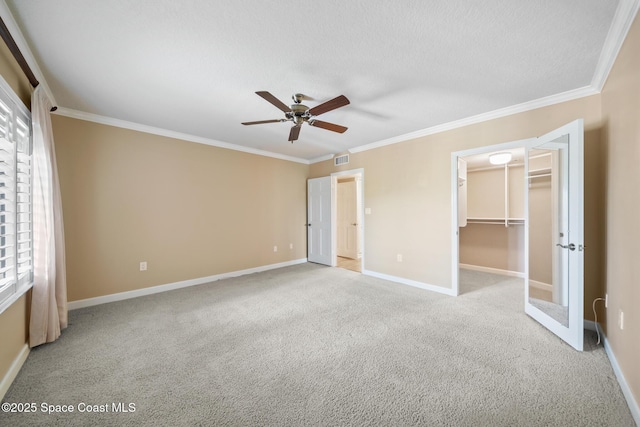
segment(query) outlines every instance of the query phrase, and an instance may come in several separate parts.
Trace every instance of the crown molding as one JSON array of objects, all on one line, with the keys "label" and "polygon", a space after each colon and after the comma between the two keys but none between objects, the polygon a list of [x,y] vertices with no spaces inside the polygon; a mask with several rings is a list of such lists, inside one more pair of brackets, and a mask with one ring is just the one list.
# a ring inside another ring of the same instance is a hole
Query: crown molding
[{"label": "crown molding", "polygon": [[600,56],[591,84],[598,92],[602,91],[614,63],[640,7],[640,0],[621,0],[617,8]]},{"label": "crown molding", "polygon": [[306,164],[310,163],[308,160],[300,158],[242,146],[225,142],[193,135],[127,121],[85,112],[62,107],[59,107],[53,114],[64,116],[77,119],[136,131],[151,134],[207,145],[237,151],[299,163]]},{"label": "crown molding", "polygon": [[581,88],[523,103],[477,115],[454,121],[431,127],[372,143],[350,149],[349,153],[356,153],[402,142],[471,125],[524,112],[597,94],[600,93],[589,85]]},{"label": "crown molding", "polygon": [[326,155],[321,156],[308,160],[309,164],[312,164],[321,162],[332,159],[334,158],[336,154],[328,154]]}]

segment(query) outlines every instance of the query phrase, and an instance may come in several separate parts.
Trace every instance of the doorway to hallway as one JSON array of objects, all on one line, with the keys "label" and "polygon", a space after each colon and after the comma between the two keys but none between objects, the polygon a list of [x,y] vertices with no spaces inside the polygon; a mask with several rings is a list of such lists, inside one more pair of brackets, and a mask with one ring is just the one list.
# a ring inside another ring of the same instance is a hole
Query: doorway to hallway
[{"label": "doorway to hallway", "polygon": [[348,269],[353,271],[362,272],[364,263],[363,238],[364,231],[363,206],[363,190],[364,172],[362,168],[334,173],[329,176],[310,179],[308,181],[308,261]]}]

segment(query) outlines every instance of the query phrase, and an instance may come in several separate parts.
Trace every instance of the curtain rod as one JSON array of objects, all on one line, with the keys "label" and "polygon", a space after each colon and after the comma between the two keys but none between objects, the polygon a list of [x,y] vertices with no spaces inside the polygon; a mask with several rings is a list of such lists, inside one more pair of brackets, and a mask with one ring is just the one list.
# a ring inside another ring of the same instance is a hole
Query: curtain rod
[{"label": "curtain rod", "polygon": [[39,85],[39,83],[26,61],[20,50],[1,17],[0,18],[0,35],[17,61],[20,66],[22,70],[29,80],[30,84],[35,88]]},{"label": "curtain rod", "polygon": [[[0,18],[0,35],[4,41],[18,63],[24,74],[25,74],[33,88],[36,88],[39,84],[39,82],[32,71],[25,59],[20,50],[1,17]],[[55,111],[58,108],[54,105],[51,109],[51,111]]]}]

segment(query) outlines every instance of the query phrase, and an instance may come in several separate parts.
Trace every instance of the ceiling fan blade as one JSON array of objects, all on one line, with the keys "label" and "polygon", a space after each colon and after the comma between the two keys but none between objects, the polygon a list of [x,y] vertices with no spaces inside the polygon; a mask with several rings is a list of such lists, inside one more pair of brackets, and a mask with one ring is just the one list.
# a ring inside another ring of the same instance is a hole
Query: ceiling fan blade
[{"label": "ceiling fan blade", "polygon": [[281,110],[286,113],[291,111],[290,107],[286,105],[275,97],[275,96],[271,94],[267,91],[257,91],[256,94],[257,94],[275,106]]},{"label": "ceiling fan blade", "polygon": [[270,123],[274,123],[284,121],[283,119],[274,119],[272,120],[255,121],[251,122],[245,122],[241,123],[244,125],[252,125]]},{"label": "ceiling fan blade", "polygon": [[301,126],[299,125],[294,125],[291,129],[288,140],[289,141],[293,143],[293,141],[297,140],[300,132]]},{"label": "ceiling fan blade", "polygon": [[317,127],[335,132],[342,133],[344,133],[348,128],[343,126],[332,123],[322,121],[318,120],[313,120],[308,122],[311,126]]},{"label": "ceiling fan blade", "polygon": [[317,106],[312,108],[308,111],[310,115],[319,115],[327,112],[344,106],[349,104],[350,102],[343,94],[337,97]]}]

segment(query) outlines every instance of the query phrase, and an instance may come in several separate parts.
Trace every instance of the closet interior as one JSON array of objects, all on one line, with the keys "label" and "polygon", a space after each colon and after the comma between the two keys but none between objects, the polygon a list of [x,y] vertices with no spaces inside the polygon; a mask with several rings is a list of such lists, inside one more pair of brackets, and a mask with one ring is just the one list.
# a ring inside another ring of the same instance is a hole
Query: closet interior
[{"label": "closet interior", "polygon": [[524,277],[525,266],[524,253],[525,192],[524,147],[501,152],[479,154],[458,159],[458,175],[459,256],[460,268],[519,277]]},{"label": "closet interior", "polygon": [[517,277],[525,277],[525,191],[529,198],[529,273],[530,297],[551,302],[556,294],[553,289],[553,270],[552,238],[554,234],[553,205],[558,196],[553,190],[552,168],[553,158],[550,151],[532,150],[529,159],[529,175],[525,176],[524,159],[524,147],[505,151],[479,154],[458,159],[458,213],[459,235],[459,268]]}]

